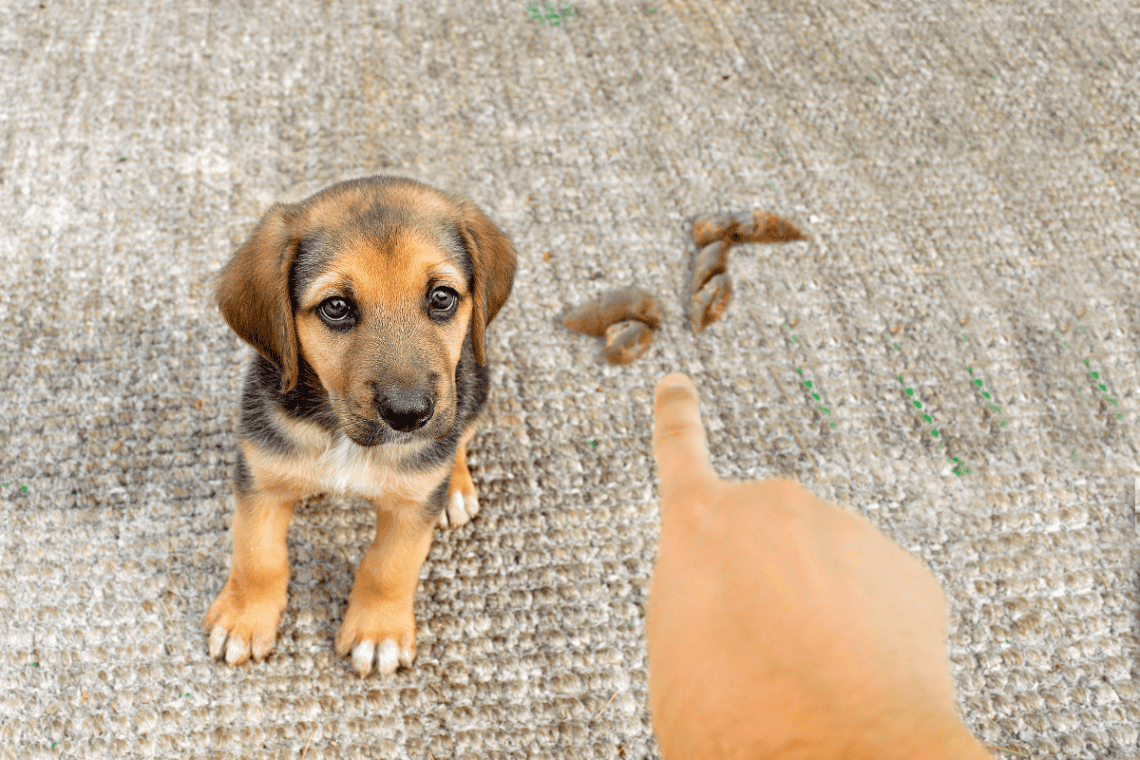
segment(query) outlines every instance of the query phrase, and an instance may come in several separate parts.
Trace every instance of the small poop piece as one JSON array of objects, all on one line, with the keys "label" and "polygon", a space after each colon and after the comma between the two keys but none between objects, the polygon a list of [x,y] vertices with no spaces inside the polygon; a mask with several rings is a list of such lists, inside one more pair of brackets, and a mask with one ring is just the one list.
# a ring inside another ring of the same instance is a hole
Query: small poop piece
[{"label": "small poop piece", "polygon": [[656,329],[662,320],[662,315],[649,292],[633,287],[612,290],[572,310],[564,316],[563,323],[567,328],[597,337],[604,336],[608,327],[615,323],[630,319],[635,319],[645,323],[649,328]]},{"label": "small poop piece", "polygon": [[703,247],[697,257],[695,265],[691,291],[695,293],[714,276],[727,271],[727,254],[731,244],[721,240],[717,240]]},{"label": "small poop piece", "polygon": [[631,319],[612,324],[606,330],[606,338],[605,353],[607,359],[611,364],[622,365],[629,364],[648,349],[652,336],[652,332],[646,324],[636,319]]},{"label": "small poop piece", "polygon": [[723,272],[713,277],[693,295],[690,318],[694,334],[698,334],[707,326],[721,317],[731,297],[732,288],[731,281],[727,272]]},{"label": "small poop piece", "polygon": [[751,242],[758,243],[779,242],[793,240],[807,240],[806,236],[802,235],[792,224],[772,214],[755,211],[750,214],[743,214],[738,216],[739,225],[729,233],[729,239],[733,242]]},{"label": "small poop piece", "polygon": [[757,210],[734,215],[722,214],[705,216],[695,220],[693,228],[694,240],[697,245],[703,247],[717,240],[723,240],[727,243],[748,242],[765,243],[807,239],[790,223],[772,214]]},{"label": "small poop piece", "polygon": [[693,230],[694,240],[697,246],[704,247],[715,241],[724,240],[726,236],[734,232],[740,223],[736,217],[730,214],[719,214],[700,217],[694,221]]}]

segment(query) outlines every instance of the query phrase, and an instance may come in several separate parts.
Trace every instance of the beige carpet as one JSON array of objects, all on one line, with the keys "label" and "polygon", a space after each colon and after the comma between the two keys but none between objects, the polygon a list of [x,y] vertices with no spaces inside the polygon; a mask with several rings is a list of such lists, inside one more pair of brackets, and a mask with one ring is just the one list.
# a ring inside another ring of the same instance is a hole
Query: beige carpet
[{"label": "beige carpet", "polygon": [[[822,497],[861,512],[932,570],[951,600],[950,656],[962,719],[1000,758],[1140,758],[1140,556],[1136,504],[1140,408],[1140,255],[1140,7],[1134,2],[737,2],[582,3],[558,28],[533,19],[520,2],[29,2],[0,4],[0,420],[0,758],[658,758],[647,705],[644,610],[658,536],[657,479],[650,445],[653,387],[666,372],[686,371],[697,383],[715,467],[726,478],[794,477]],[[467,193],[513,238],[521,259],[513,295],[489,331],[491,425],[472,441],[470,460],[483,511],[463,530],[437,534],[416,599],[420,652],[415,668],[361,681],[331,647],[374,518],[365,505],[315,498],[300,506],[289,537],[292,579],[275,655],[235,669],[208,660],[200,621],[229,569],[229,495],[241,374],[249,352],[209,304],[209,282],[272,201],[295,199],[334,181],[370,173],[398,174]],[[740,247],[729,257],[735,296],[722,319],[695,338],[686,323],[694,215],[756,208],[790,219],[810,241]],[[653,291],[666,318],[646,355],[624,368],[604,364],[601,341],[565,330],[561,314],[607,289],[629,284]]]}]

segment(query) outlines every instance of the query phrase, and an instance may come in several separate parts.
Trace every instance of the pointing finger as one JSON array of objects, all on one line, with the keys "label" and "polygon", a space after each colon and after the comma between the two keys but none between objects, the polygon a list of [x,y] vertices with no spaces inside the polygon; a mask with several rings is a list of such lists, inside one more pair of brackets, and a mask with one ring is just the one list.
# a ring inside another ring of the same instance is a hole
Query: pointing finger
[{"label": "pointing finger", "polygon": [[658,469],[663,513],[679,497],[710,485],[718,479],[710,464],[705,432],[700,419],[699,400],[696,388],[688,377],[680,373],[669,373],[659,382],[655,394],[653,448]]}]

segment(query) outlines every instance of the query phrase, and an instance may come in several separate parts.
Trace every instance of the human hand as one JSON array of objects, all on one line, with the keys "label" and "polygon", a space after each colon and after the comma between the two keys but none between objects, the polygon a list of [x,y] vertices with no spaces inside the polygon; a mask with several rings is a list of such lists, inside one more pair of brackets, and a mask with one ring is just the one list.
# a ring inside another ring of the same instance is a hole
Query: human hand
[{"label": "human hand", "polygon": [[857,513],[822,502],[794,481],[780,478],[748,482],[722,482],[711,467],[695,388],[686,376],[674,372],[662,379],[656,389],[653,447],[659,474],[662,520],[659,553],[648,598],[647,627],[650,707],[659,745],[667,760],[716,757],[815,758],[953,757],[957,759],[991,757],[956,717],[953,688],[944,649],[948,626],[948,606],[934,575]]}]

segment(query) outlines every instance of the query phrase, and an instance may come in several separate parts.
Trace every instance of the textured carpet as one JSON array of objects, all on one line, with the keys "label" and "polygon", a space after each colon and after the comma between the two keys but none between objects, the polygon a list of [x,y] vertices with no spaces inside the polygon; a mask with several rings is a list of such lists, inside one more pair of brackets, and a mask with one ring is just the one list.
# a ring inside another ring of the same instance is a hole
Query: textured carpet
[{"label": "textured carpet", "polygon": [[[1140,758],[1140,542],[1136,532],[1140,391],[1137,226],[1140,222],[1140,10],[1134,2],[734,2],[583,3],[557,28],[518,2],[20,2],[0,4],[0,389],[0,758],[657,758],[647,704],[644,611],[660,526],[651,439],[653,387],[666,372],[683,371],[697,382],[715,468],[726,479],[793,477],[821,497],[864,514],[934,572],[951,602],[950,657],[962,720],[1001,758]],[[296,200],[341,178],[393,173],[469,194],[512,238],[520,254],[515,291],[489,331],[491,424],[472,441],[469,460],[483,511],[462,530],[438,532],[415,599],[420,649],[415,668],[361,681],[331,648],[358,562],[375,521],[367,505],[314,497],[299,506],[290,533],[291,595],[270,660],[234,668],[208,660],[201,619],[229,570],[229,499],[241,372],[250,353],[209,304],[211,278],[273,200]],[[797,224],[809,241],[737,247],[729,257],[735,295],[723,317],[695,338],[687,324],[694,215],[764,209]],[[630,285],[653,291],[666,318],[646,355],[624,368],[605,364],[601,341],[565,330],[560,315],[610,288]]]}]

